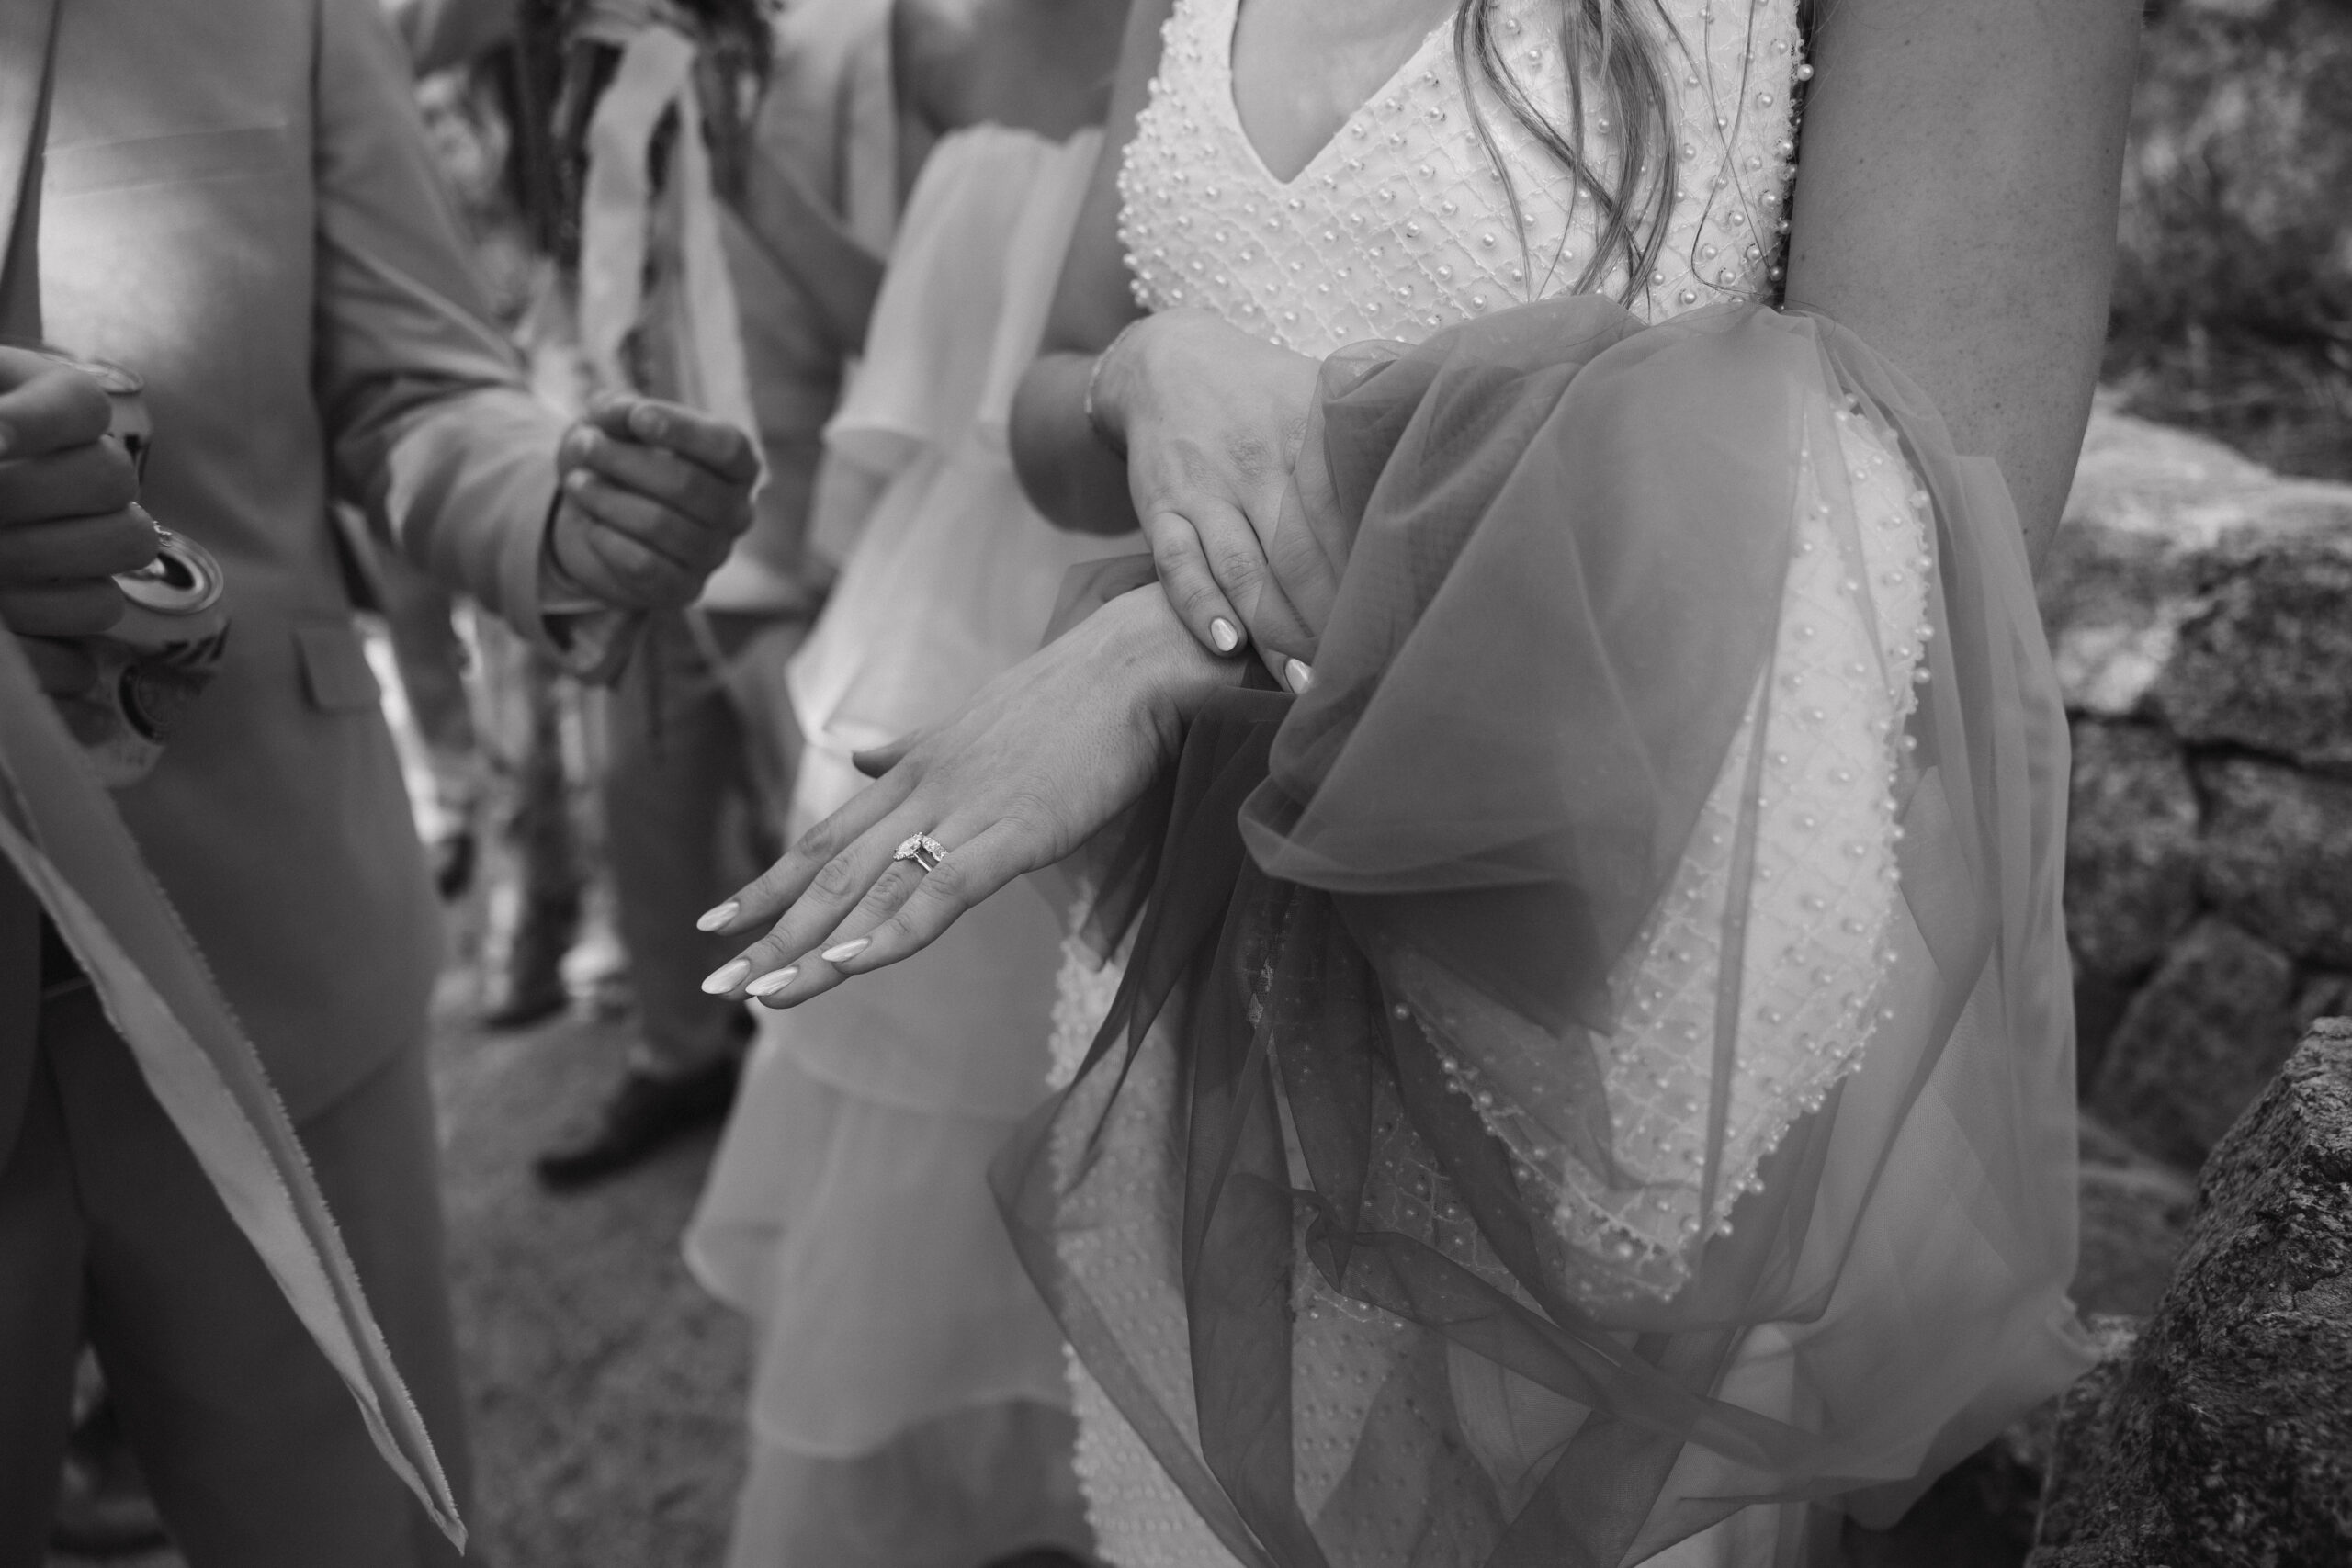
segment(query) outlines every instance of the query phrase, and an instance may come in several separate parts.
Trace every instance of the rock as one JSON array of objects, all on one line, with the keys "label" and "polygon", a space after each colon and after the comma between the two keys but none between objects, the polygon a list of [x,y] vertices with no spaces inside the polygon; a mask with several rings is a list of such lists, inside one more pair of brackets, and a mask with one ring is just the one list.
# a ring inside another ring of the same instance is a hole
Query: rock
[{"label": "rock", "polygon": [[2340,966],[2352,965],[2352,784],[2253,759],[2229,758],[2202,764],[2198,773],[2210,808],[2202,860],[2201,889],[2210,905],[2231,920],[2299,959]]},{"label": "rock", "polygon": [[[2199,610],[2180,624],[2175,647],[2149,695],[2178,738],[2192,744],[2236,744],[2313,767],[2352,768],[2352,487],[2282,483],[2256,526],[2226,539],[2200,563],[2208,585]],[[2343,491],[2333,501],[2320,492]]]},{"label": "rock", "polygon": [[2140,1333],[2141,1320],[2124,1317],[2086,1319],[2098,1349],[2098,1362],[2052,1403],[2039,1409],[2011,1430],[2015,1439],[2025,1449],[2028,1461],[2039,1459],[2043,1478],[2034,1546],[2027,1560],[2028,1568],[2109,1568],[2104,1558],[2068,1555],[2073,1540],[2089,1535],[2089,1526],[2104,1519],[2106,1497],[2098,1491],[2109,1456],[2088,1446],[2083,1438],[2124,1381],[2131,1354]]},{"label": "rock", "polygon": [[2216,1147],[2201,1176],[2188,1244],[2173,1282],[2126,1355],[2076,1383],[2062,1403],[2031,1568],[2195,1568],[2203,1564],[2296,1568],[2352,1562],[2352,1021],[2330,1019],[2316,1025],[2265,1094]]},{"label": "rock", "polygon": [[2240,745],[2307,764],[2352,770],[2352,485],[2284,479],[2214,442],[2101,409],[2094,414],[2063,525],[2038,575],[2038,595],[2068,709],[2100,717],[2160,716],[2185,742]]},{"label": "rock", "polygon": [[2115,1130],[2148,1155],[2193,1168],[2269,1078],[2294,1046],[2296,989],[2294,965],[2285,954],[2225,920],[2208,916],[2189,930],[2129,1005],[2105,1051],[2087,1103]]},{"label": "rock", "polygon": [[2073,766],[2066,859],[2065,914],[2069,942],[2078,967],[2108,978],[2132,978],[2152,967],[2194,915],[2198,881],[2199,805],[2179,746],[2153,727],[2080,720],[2073,726]]},{"label": "rock", "polygon": [[2145,1157],[2089,1117],[2084,1119],[2080,1179],[2080,1258],[2071,1293],[2079,1310],[2086,1314],[2142,1317],[2152,1312],[2170,1279],[2183,1242],[2195,1195],[2194,1182],[2187,1173]]},{"label": "rock", "polygon": [[2136,714],[2173,653],[2180,623],[2201,609],[2203,553],[2258,514],[2276,477],[2216,442],[2101,408],[2094,410],[2061,527],[2036,574],[2038,595],[2066,705],[2071,711],[2117,717]]},{"label": "rock", "polygon": [[2124,333],[2182,333],[2190,324],[2245,329],[2282,344],[2323,336],[2352,321],[2352,209],[2342,194],[2352,187],[2352,8],[2308,0],[2155,0],[2150,6],[2123,179],[2114,306]]}]

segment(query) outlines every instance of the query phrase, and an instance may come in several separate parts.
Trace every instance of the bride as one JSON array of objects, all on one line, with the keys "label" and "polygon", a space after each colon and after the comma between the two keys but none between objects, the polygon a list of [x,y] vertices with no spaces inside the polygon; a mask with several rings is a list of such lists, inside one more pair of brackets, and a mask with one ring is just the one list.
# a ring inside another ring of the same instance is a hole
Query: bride
[{"label": "bride", "polygon": [[1951,1461],[2074,1375],[2072,1043],[2059,919],[2065,744],[2028,572],[2063,503],[2099,346],[2134,16],[2127,5],[1841,0],[1806,25],[1784,0],[1177,1],[1132,25],[1108,144],[1012,433],[1033,496],[1065,526],[1148,533],[1155,570],[1098,575],[1100,606],[942,726],[868,759],[881,777],[739,897],[752,983],[789,1003],[906,957],[1010,879],[1088,848],[1098,951],[1128,945],[1124,982],[1069,1091],[1001,1167],[1013,1233],[1090,1374],[1081,1460],[1106,1557],[1122,1563],[1796,1562],[1833,1547],[1836,1513],[1883,1523]]}]

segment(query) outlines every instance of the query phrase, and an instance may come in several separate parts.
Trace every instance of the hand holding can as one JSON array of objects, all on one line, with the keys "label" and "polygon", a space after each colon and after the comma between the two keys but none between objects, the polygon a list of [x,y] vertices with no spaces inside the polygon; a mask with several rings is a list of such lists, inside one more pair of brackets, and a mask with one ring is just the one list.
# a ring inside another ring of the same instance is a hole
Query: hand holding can
[{"label": "hand holding can", "polygon": [[18,634],[41,682],[109,788],[144,777],[190,701],[209,682],[221,656],[227,628],[222,574],[208,551],[160,526],[134,502],[152,431],[139,377],[107,362],[80,359],[51,347],[0,347],[0,621]]},{"label": "hand holding can", "polygon": [[[81,638],[103,633],[120,617],[125,604],[113,575],[142,569],[154,558],[159,543],[153,524],[135,504],[139,483],[135,460],[123,440],[110,438],[116,417],[115,400],[91,370],[51,351],[0,344],[0,623],[25,638]],[[95,672],[68,649],[35,646],[28,650],[51,693],[85,689]]]}]

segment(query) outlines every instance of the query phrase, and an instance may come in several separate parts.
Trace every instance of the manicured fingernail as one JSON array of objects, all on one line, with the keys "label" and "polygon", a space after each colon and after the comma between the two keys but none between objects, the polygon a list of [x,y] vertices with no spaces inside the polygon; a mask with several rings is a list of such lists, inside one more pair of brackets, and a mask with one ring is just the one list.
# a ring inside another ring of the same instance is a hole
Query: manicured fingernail
[{"label": "manicured fingernail", "polygon": [[1239,640],[1238,633],[1232,624],[1222,618],[1213,619],[1210,630],[1213,643],[1219,653],[1230,653],[1238,646]]},{"label": "manicured fingernail", "polygon": [[822,952],[820,957],[828,963],[840,963],[854,957],[865,950],[870,943],[870,938],[858,938],[836,945]]},{"label": "manicured fingernail", "polygon": [[752,964],[748,958],[739,958],[724,965],[706,978],[701,984],[701,990],[709,995],[724,995],[733,990],[751,971]]},{"label": "manicured fingernail", "polygon": [[729,899],[707,911],[698,918],[695,923],[698,930],[707,932],[716,931],[731,921],[740,910],[740,901]]},{"label": "manicured fingernail", "polygon": [[751,981],[745,988],[749,996],[763,998],[779,991],[791,983],[800,971],[796,964],[763,975]]},{"label": "manicured fingernail", "polygon": [[1312,685],[1314,677],[1310,667],[1297,658],[1290,658],[1284,667],[1285,677],[1295,693],[1305,694]]}]

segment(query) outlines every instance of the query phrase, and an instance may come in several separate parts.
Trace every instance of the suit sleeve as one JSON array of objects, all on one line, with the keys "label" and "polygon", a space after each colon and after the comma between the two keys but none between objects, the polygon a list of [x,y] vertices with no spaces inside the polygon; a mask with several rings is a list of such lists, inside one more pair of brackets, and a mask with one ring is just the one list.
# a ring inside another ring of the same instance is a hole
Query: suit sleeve
[{"label": "suit sleeve", "polygon": [[315,392],[329,432],[338,489],[386,526],[407,555],[446,583],[467,592],[537,643],[575,664],[587,655],[550,624],[543,604],[545,541],[556,493],[555,451],[568,421],[526,389],[515,351],[495,326],[433,164],[413,98],[407,62],[376,0],[322,0],[314,107],[318,213]]}]

